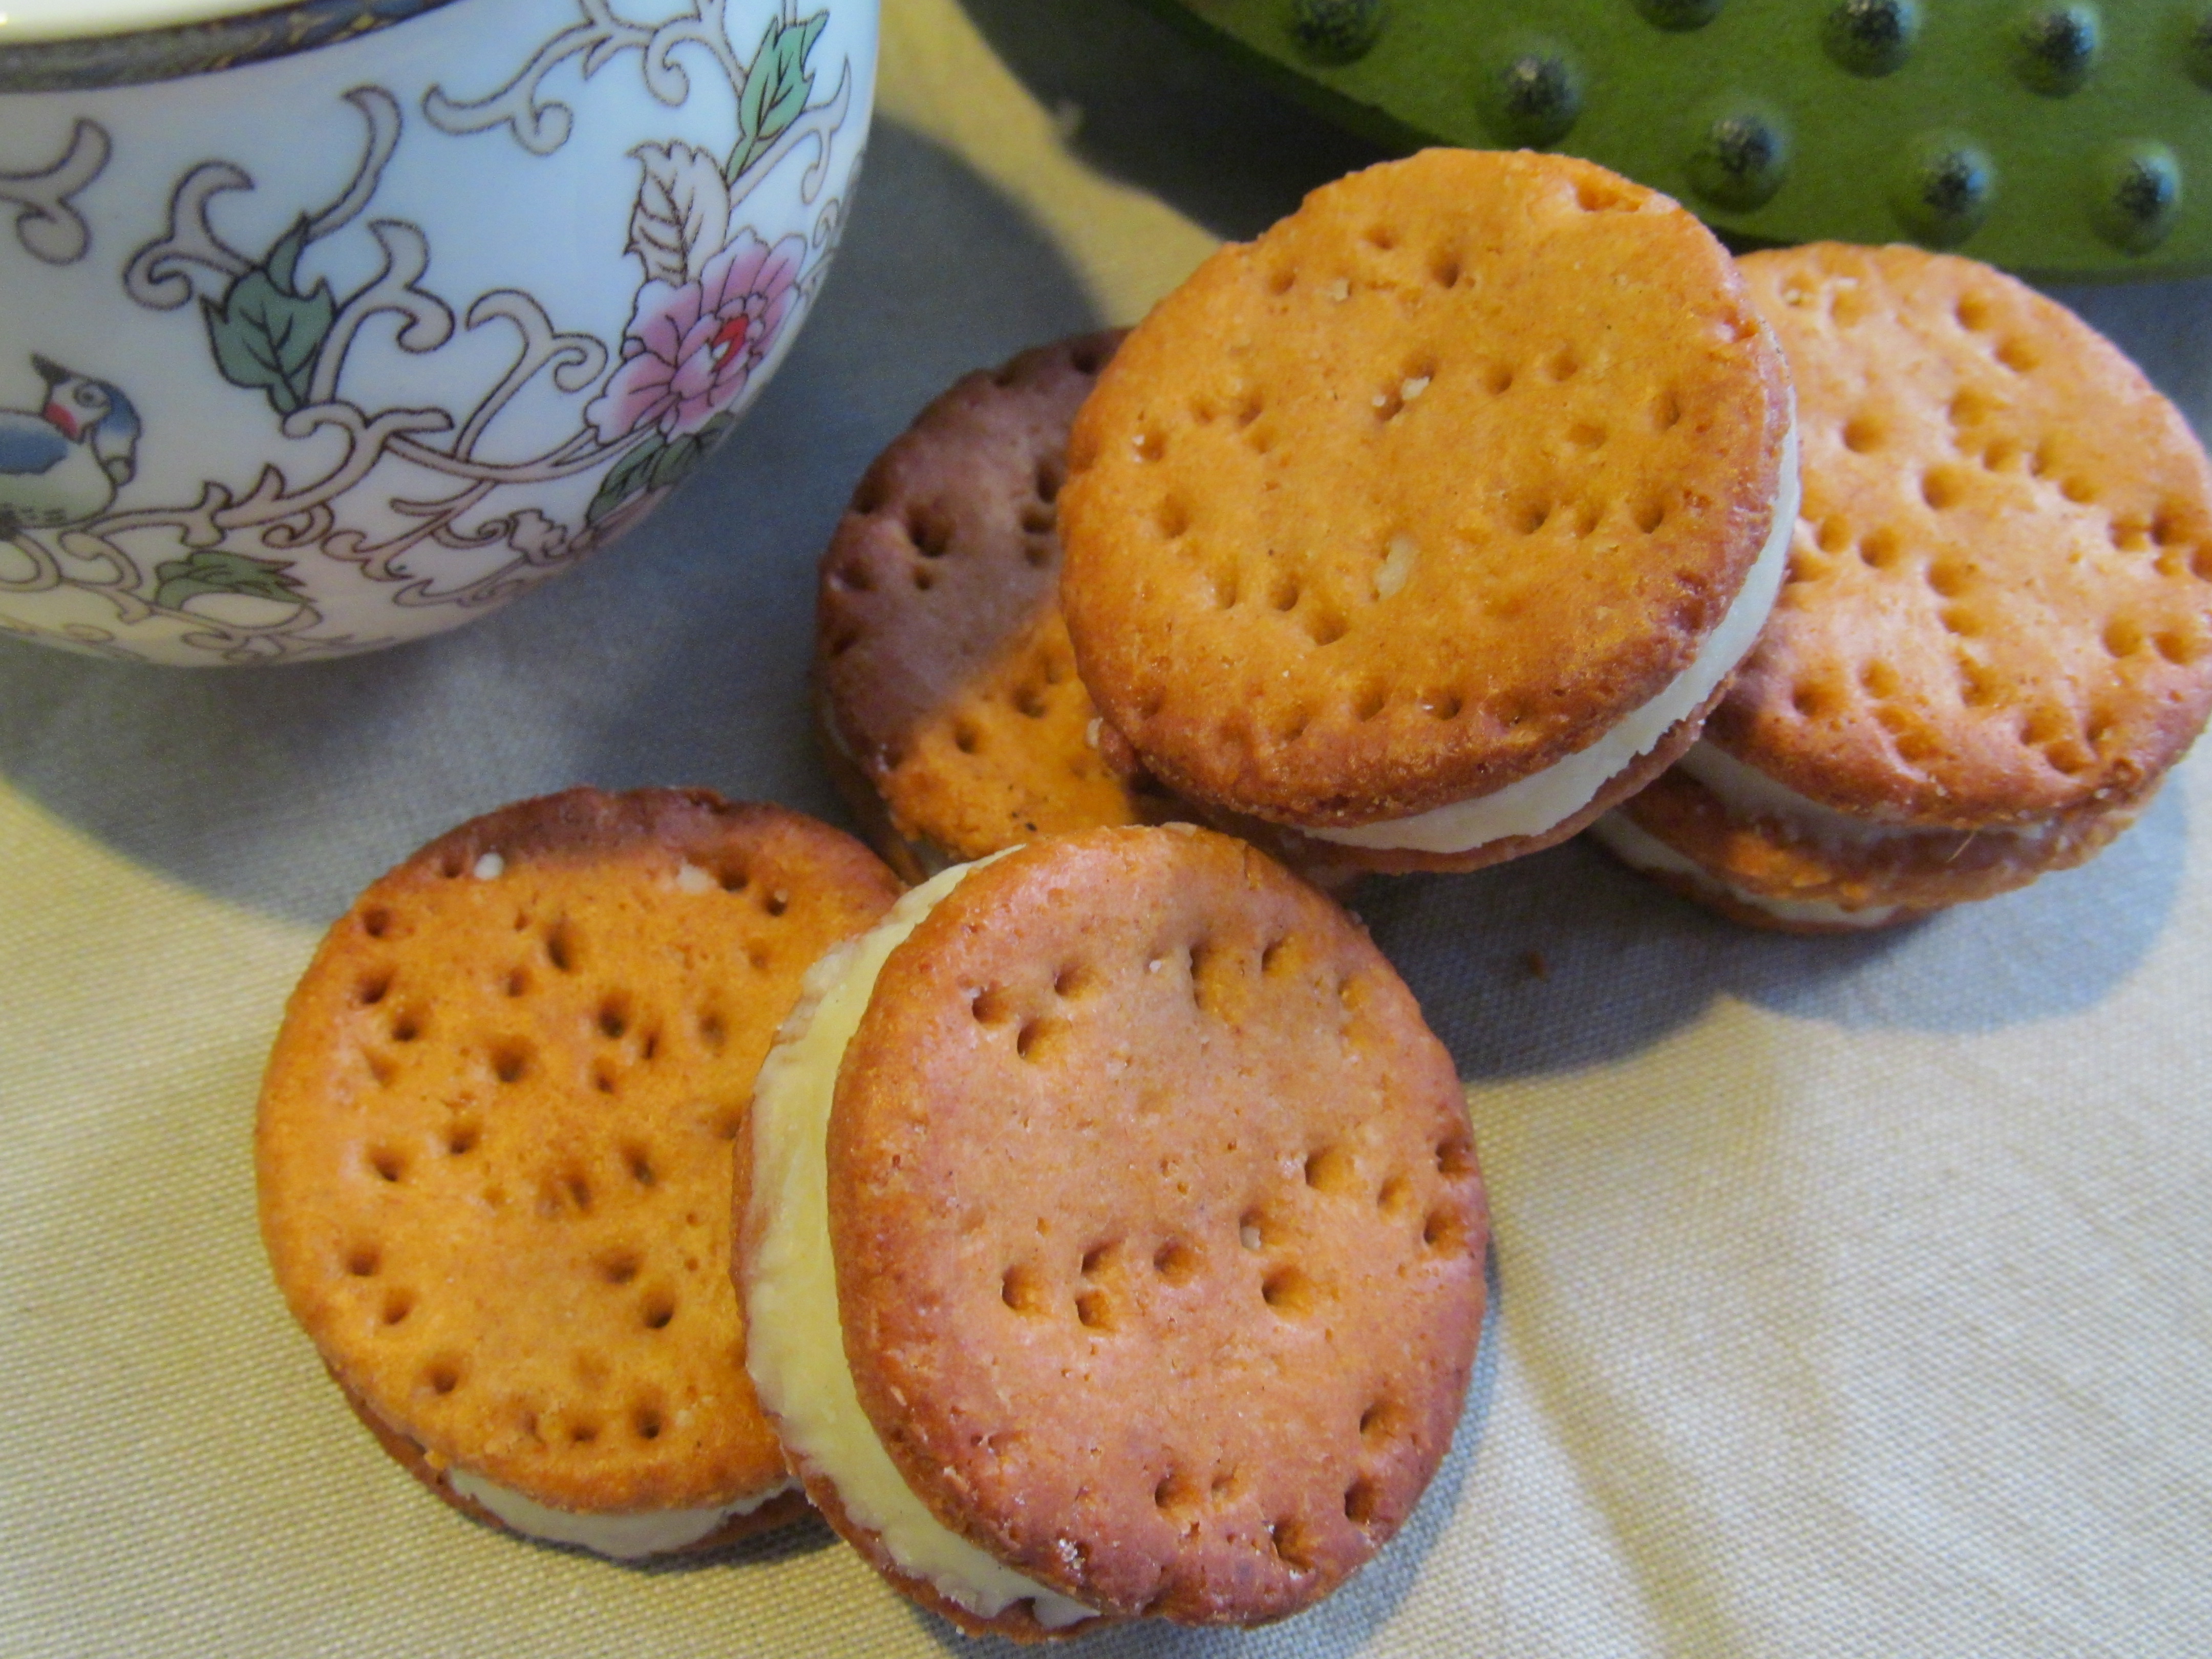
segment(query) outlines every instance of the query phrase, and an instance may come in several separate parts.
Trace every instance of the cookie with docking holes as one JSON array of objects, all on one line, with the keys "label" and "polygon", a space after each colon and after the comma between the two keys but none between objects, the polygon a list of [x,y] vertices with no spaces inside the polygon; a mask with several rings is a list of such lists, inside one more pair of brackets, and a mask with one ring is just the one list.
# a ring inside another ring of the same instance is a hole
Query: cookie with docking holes
[{"label": "cookie with docking holes", "polygon": [[1191,1624],[1261,1624],[1310,1606],[1369,1559],[1409,1516],[1452,1437],[1483,1316],[1486,1208],[1460,1085],[1406,988],[1352,917],[1248,844],[1190,825],[1093,830],[946,871],[902,899],[882,926],[821,963],[763,1071],[738,1198],[738,1273],[747,1309],[749,1369],[793,1467],[830,1521],[902,1591],[969,1630],[1030,1638],[1147,1613]]},{"label": "cookie with docking holes", "polygon": [[1676,203],[1590,164],[1556,155],[1438,150],[1381,165],[1325,186],[1255,242],[1221,249],[1130,333],[1075,421],[1061,508],[1062,603],[1083,684],[1151,774],[1193,802],[1280,824],[1372,869],[1471,869],[1560,841],[1654,775],[1686,747],[1761,623],[1780,583],[1796,491],[1790,386],[1783,359],[1721,245]]},{"label": "cookie with docking holes", "polygon": [[[815,663],[817,717],[830,772],[872,845],[909,881],[1054,833],[1200,816],[1151,779],[1120,734],[1103,722],[1076,674],[1058,596],[1060,552],[1055,518],[1070,422],[1122,337],[1111,330],[1026,350],[994,370],[968,374],[930,405],[868,470],[820,563]],[[1342,885],[1358,874],[1323,845],[1300,842],[1269,824],[1216,813],[1217,827],[1255,841],[1326,885]]]},{"label": "cookie with docking holes", "polygon": [[815,665],[817,714],[832,775],[874,845],[909,880],[1050,833],[1158,819],[1167,810],[1164,794],[1101,758],[1093,705],[1076,676],[1057,599],[1060,550],[1055,527],[1068,424],[1121,337],[1109,331],[1024,351],[995,370],[969,374],[935,400],[867,471],[820,562]]},{"label": "cookie with docking holes", "polygon": [[900,889],[892,873],[850,836],[777,806],[728,804],[703,791],[577,791],[506,807],[453,830],[375,882],[330,932],[293,995],[263,1085],[256,1138],[261,1230],[279,1287],[355,1411],[393,1456],[447,1502],[482,1521],[622,1559],[711,1547],[805,1512],[742,1365],[740,1311],[727,1276],[732,1158],[761,1060],[815,957],[884,913]]},{"label": "cookie with docking holes", "polygon": [[1911,248],[1820,245],[1748,255],[1742,269],[1794,364],[1802,432],[1804,501],[1785,589],[1767,631],[1700,741],[1666,777],[1597,827],[1598,839],[1630,863],[1740,921],[1813,932],[1881,926],[2011,890],[2087,859],[2134,820],[2212,711],[2212,469],[2185,419],[2112,344],[2063,307],[1985,264]]}]

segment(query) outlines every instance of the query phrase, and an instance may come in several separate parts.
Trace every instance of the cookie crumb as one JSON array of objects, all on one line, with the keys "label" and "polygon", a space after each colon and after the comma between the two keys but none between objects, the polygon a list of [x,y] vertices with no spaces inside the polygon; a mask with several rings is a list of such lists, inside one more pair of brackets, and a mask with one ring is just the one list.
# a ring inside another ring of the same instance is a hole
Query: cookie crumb
[{"label": "cookie crumb", "polygon": [[1375,590],[1378,599],[1393,597],[1402,589],[1410,577],[1418,555],[1418,544],[1410,534],[1401,532],[1392,536],[1386,557],[1375,575]]},{"label": "cookie crumb", "polygon": [[1544,952],[1533,950],[1525,953],[1522,958],[1522,965],[1529,975],[1539,980],[1548,980],[1551,970],[1549,962]]}]

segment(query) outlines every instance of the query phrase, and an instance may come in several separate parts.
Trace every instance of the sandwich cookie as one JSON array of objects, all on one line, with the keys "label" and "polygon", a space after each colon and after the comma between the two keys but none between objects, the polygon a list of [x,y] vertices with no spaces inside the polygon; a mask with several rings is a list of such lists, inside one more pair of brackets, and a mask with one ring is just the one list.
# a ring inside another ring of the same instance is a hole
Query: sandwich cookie
[{"label": "sandwich cookie", "polygon": [[2212,471],[2187,423],[2118,349],[2063,307],[1980,263],[1912,248],[1821,245],[1749,255],[1742,270],[1793,362],[1803,431],[1804,501],[1784,591],[1766,633],[1695,748],[1667,776],[1595,828],[1600,841],[1631,864],[1741,921],[1806,931],[1881,926],[2007,890],[2087,859],[2135,818],[2212,711]]},{"label": "sandwich cookie", "polygon": [[969,374],[933,402],[866,473],[820,563],[815,665],[817,714],[830,772],[872,844],[908,880],[1048,835],[1163,817],[1170,803],[1133,767],[1117,770],[1100,754],[1097,712],[1077,676],[1056,593],[1060,556],[1055,521],[1069,423],[1121,337],[1106,331],[1025,351],[994,371]]},{"label": "sandwich cookie", "polygon": [[392,1454],[446,1501],[481,1521],[622,1559],[713,1546],[805,1511],[743,1368],[740,1312],[727,1277],[731,1165],[760,1060],[815,957],[887,910],[899,884],[857,841],[780,807],[729,805],[706,793],[654,790],[617,796],[581,789],[505,808],[446,834],[372,885],[327,936],[292,998],[263,1085],[256,1135],[261,1229],[278,1285],[353,1408]]},{"label": "sandwich cookie", "polygon": [[1560,841],[1664,769],[1686,745],[1763,622],[1781,582],[1796,502],[1793,423],[1785,365],[1720,244],[1672,200],[1568,156],[1438,150],[1379,166],[1324,187],[1254,243],[1223,248],[1132,332],[1075,422],[1062,512],[1062,600],[1083,683],[1151,773],[1193,801],[1290,826],[1374,869],[1472,869]]},{"label": "sandwich cookie", "polygon": [[1395,972],[1343,910],[1244,842],[1181,825],[1090,831],[947,871],[902,899],[882,926],[818,964],[763,1071],[739,1189],[738,1271],[747,1309],[749,1368],[793,1468],[829,1520],[903,1592],[969,1630],[1032,1638],[1146,1613],[1194,1624],[1255,1624],[1295,1613],[1340,1584],[1405,1522],[1450,1441],[1483,1314],[1486,1209],[1454,1067]]}]

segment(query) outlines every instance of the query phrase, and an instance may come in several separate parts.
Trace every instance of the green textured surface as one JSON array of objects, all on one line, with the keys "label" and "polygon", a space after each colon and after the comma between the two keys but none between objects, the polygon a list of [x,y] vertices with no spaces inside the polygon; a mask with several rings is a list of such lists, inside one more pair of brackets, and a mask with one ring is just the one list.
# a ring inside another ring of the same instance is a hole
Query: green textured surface
[{"label": "green textured surface", "polygon": [[2060,4],[2003,0],[1144,0],[1146,4],[1238,54],[1331,118],[1387,143],[1549,147],[1591,158],[1675,196],[1731,238],[1753,242],[1919,240],[2033,275],[2081,280],[2212,271],[2212,4],[2160,0]]}]

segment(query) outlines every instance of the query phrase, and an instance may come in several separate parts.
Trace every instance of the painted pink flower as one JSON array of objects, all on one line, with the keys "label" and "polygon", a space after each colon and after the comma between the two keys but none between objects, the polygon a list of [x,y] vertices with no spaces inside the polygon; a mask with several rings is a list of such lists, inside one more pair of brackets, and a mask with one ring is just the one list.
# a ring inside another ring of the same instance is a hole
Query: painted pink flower
[{"label": "painted pink flower", "polygon": [[793,303],[805,246],[799,236],[787,236],[771,247],[748,228],[704,264],[697,279],[678,287],[660,279],[648,280],[640,290],[620,364],[604,392],[585,411],[605,443],[617,442],[650,423],[668,441],[701,429],[714,414],[736,401],[776,338]]}]

